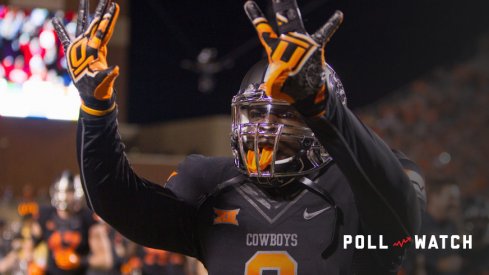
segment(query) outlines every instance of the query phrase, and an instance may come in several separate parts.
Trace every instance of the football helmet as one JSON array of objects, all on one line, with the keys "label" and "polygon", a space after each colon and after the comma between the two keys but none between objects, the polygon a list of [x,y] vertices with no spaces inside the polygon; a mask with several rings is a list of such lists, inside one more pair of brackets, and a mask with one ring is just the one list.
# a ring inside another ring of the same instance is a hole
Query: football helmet
[{"label": "football helmet", "polygon": [[52,206],[59,210],[64,211],[74,212],[78,211],[82,208],[83,204],[84,197],[84,193],[79,175],[74,175],[69,171],[64,171],[58,180],[53,183],[50,189],[51,202]]},{"label": "football helmet", "polygon": [[[308,174],[325,166],[331,159],[325,148],[321,145],[310,128],[306,124],[301,115],[286,101],[274,99],[266,95],[262,85],[266,75],[268,66],[266,62],[262,61],[255,65],[244,78],[239,91],[232,101],[232,116],[231,145],[236,165],[241,172],[256,180],[263,185],[271,187],[279,187],[291,182],[294,178]],[[341,83],[332,69],[328,65],[328,88],[338,96],[343,104],[347,103]]]}]

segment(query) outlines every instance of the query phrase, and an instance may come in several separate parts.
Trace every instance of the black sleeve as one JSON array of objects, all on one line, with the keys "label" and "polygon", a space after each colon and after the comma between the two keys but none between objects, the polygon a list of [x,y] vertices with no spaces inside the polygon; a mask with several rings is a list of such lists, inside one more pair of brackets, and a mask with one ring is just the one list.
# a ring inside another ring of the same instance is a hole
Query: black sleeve
[{"label": "black sleeve", "polygon": [[196,213],[195,208],[178,199],[171,191],[137,176],[130,166],[124,152],[124,146],[118,133],[118,127],[116,118],[117,112],[115,111],[103,117],[95,117],[82,112],[79,119],[77,144],[79,164],[88,205],[93,210],[105,221],[128,238],[140,244],[145,246],[173,251],[192,256],[196,256],[192,229]]},{"label": "black sleeve", "polygon": [[[331,95],[328,100],[327,111],[324,116],[315,118],[306,118],[306,122],[332,157],[347,178],[354,195],[361,220],[362,233],[374,236],[382,235],[385,244],[391,246],[395,242],[413,235],[417,233],[420,227],[420,205],[415,190],[403,168],[399,159],[385,143],[372,131],[367,127],[345,106],[341,103],[337,96]],[[405,247],[393,253],[392,249],[379,251],[381,261],[394,268],[399,266]]]},{"label": "black sleeve", "polygon": [[[426,209],[426,205],[427,201],[424,176],[421,170],[416,163],[409,159],[406,155],[401,152],[397,150],[393,150],[393,152],[400,162],[402,166],[404,171],[408,177],[410,182],[413,187],[420,207],[423,214]],[[421,227],[418,231],[419,232],[421,231]],[[421,220],[423,220],[421,214]]]}]

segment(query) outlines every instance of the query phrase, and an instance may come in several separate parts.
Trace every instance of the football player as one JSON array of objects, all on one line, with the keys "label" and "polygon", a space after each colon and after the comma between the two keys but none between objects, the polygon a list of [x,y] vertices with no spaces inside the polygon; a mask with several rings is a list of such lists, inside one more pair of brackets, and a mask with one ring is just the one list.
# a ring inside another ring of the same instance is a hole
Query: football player
[{"label": "football player", "polygon": [[57,181],[50,188],[51,201],[52,207],[45,207],[40,209],[39,217],[33,228],[32,233],[34,237],[35,243],[46,242],[48,249],[48,256],[45,274],[85,274],[89,268],[93,269],[108,270],[112,265],[112,257],[109,238],[103,224],[97,222],[93,214],[90,210],[84,207],[84,195],[79,176],[72,175],[69,171],[65,171]]},{"label": "football player", "polygon": [[[324,26],[311,35],[306,32],[295,0],[273,0],[273,7],[278,25],[278,32],[274,31],[256,3],[249,1],[245,3],[245,9],[268,56],[268,60],[255,66],[246,76],[239,91],[232,101],[232,117],[231,142],[234,158],[193,155],[187,157],[170,177],[164,188],[138,176],[131,168],[124,152],[124,146],[118,133],[114,86],[119,67],[106,64],[107,49],[119,12],[119,6],[109,0],[100,0],[92,20],[89,20],[87,1],[81,0],[76,38],[71,39],[59,19],[54,18],[53,23],[65,48],[70,74],[82,98],[78,137],[78,159],[89,206],[106,221],[131,240],[145,246],[177,252],[201,259],[210,274],[394,274],[402,260],[407,245],[392,245],[408,238],[419,230],[423,195],[423,180],[416,165],[400,153],[393,151],[349,110],[341,83],[335,73],[325,62],[325,46],[343,19],[342,12],[336,12]],[[376,241],[383,240],[389,249],[363,250],[344,244],[344,236],[370,235]]]}]

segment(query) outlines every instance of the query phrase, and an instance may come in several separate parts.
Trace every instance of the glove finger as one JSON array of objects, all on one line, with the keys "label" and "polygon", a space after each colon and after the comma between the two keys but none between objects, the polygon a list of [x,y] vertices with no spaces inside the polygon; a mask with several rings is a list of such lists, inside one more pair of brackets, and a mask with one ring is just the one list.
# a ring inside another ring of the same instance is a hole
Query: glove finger
[{"label": "glove finger", "polygon": [[104,13],[110,1],[111,0],[100,0],[97,6],[95,11],[94,18],[101,18]]},{"label": "glove finger", "polygon": [[66,54],[66,52],[68,48],[71,43],[71,40],[69,35],[63,24],[61,19],[57,17],[53,17],[52,22],[54,29],[58,36],[59,40],[60,39]]},{"label": "glove finger", "polygon": [[273,8],[275,14],[279,32],[281,34],[285,34],[291,32],[297,32],[305,34],[306,32],[305,28],[303,24],[300,11],[297,4],[297,0],[272,0]]},{"label": "glove finger", "polygon": [[[85,32],[85,35],[89,37],[90,42],[89,40],[88,46],[92,47],[93,48],[98,49],[101,43],[101,39],[102,35],[98,35],[97,32],[99,24],[102,20],[102,16],[107,8],[107,7],[111,1],[112,0],[100,0],[96,8],[92,22],[90,23]],[[99,36],[98,38],[96,37]]]},{"label": "glove finger", "polygon": [[86,31],[86,29],[88,26],[89,3],[89,1],[87,0],[80,0],[78,13],[77,17],[76,34],[77,37]]},{"label": "glove finger", "polygon": [[317,31],[312,35],[312,37],[316,42],[324,47],[339,27],[341,24],[343,20],[343,14],[341,11],[337,10],[329,19],[325,25],[324,25]]},{"label": "glove finger", "polygon": [[93,24],[90,36],[89,46],[93,48],[98,49],[104,46],[108,41],[113,33],[113,29],[119,13],[119,9],[118,4],[112,3],[110,8],[104,15],[102,19],[97,24]]},{"label": "glove finger", "polygon": [[266,19],[263,13],[257,4],[253,1],[247,1],[244,6],[245,11],[248,17],[253,24],[256,25],[254,22],[256,20],[262,20],[262,19],[266,20]]},{"label": "glove finger", "polygon": [[103,46],[107,45],[111,38],[118,18],[120,9],[118,4],[116,3],[112,3],[110,8],[108,12],[104,15],[104,18],[108,16],[109,16],[108,23],[106,27],[105,27],[101,25],[106,23],[102,22],[99,26],[99,30],[104,34],[102,41],[102,46]]},{"label": "glove finger", "polygon": [[271,46],[270,44],[272,39],[276,39],[278,37],[271,26],[261,10],[258,6],[254,1],[247,1],[244,6],[245,11],[248,17],[254,26],[258,34],[260,40],[263,45],[266,49],[268,54],[271,55]]}]

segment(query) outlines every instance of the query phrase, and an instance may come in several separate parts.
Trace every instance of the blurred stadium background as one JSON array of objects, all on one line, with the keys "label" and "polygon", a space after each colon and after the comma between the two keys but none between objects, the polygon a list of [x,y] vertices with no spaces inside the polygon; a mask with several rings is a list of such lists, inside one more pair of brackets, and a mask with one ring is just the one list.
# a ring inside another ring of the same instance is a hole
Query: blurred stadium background
[{"label": "blurred stadium background", "polygon": [[[327,59],[341,77],[347,93],[349,106],[394,148],[402,150],[423,168],[429,190],[430,180],[446,179],[455,182],[461,191],[460,228],[464,228],[464,206],[475,200],[487,203],[489,196],[489,15],[489,0],[458,1],[452,0],[377,1],[299,0],[307,29],[313,30],[319,27],[336,8],[345,12],[345,21],[327,49]],[[118,2],[121,6],[121,16],[109,48],[109,62],[121,66],[121,74],[117,82],[121,130],[132,165],[142,175],[161,184],[185,154],[229,155],[230,102],[246,69],[263,56],[254,32],[242,9],[243,1],[191,1],[123,0]],[[48,201],[48,187],[64,168],[76,171],[75,144],[77,99],[66,77],[62,55],[48,21],[53,14],[63,16],[67,23],[73,21],[78,4],[76,0],[0,0],[0,219],[10,222],[18,218],[17,205],[27,193],[44,202]],[[489,214],[481,212],[482,219],[489,220]],[[265,8],[268,1],[262,0],[258,4]]]}]

